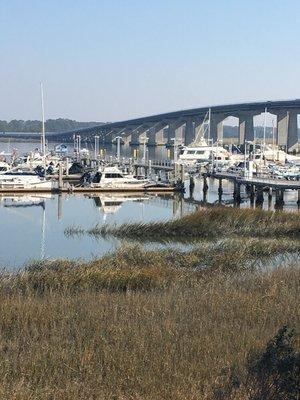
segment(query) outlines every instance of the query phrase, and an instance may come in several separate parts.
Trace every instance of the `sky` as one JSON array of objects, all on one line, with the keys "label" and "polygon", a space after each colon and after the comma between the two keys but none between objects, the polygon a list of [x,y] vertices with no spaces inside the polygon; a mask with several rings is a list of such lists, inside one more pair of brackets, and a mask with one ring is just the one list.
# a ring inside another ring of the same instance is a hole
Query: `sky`
[{"label": "sky", "polygon": [[249,1],[239,0],[118,0],[0,0],[0,119],[40,119],[40,81],[44,84],[46,118],[69,118],[81,121],[114,121],[189,108],[248,101],[300,98],[300,49],[299,45],[300,29],[300,0],[253,0]]}]

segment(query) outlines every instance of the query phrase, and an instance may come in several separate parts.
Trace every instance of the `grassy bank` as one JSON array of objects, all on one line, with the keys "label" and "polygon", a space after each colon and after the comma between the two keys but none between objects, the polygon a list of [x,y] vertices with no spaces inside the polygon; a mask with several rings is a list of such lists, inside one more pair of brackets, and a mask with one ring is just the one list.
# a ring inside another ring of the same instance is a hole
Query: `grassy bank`
[{"label": "grassy bank", "polygon": [[199,239],[208,238],[228,237],[233,235],[237,236],[252,237],[268,237],[272,238],[277,237],[300,237],[300,214],[288,212],[271,212],[260,210],[244,209],[240,209],[228,207],[214,207],[199,210],[191,214],[186,215],[181,218],[163,222],[143,223],[127,223],[120,225],[97,225],[85,231],[79,227],[71,227],[65,230],[65,234],[68,235],[88,234],[94,236],[107,236],[111,235],[119,238],[136,239],[140,241],[149,241],[162,242],[177,241],[186,242]]},{"label": "grassy bank", "polygon": [[254,238],[245,240],[235,238],[220,240],[216,242],[202,242],[188,251],[183,251],[173,248],[162,250],[146,250],[139,246],[125,246],[116,251],[101,258],[90,261],[62,260],[51,260],[37,261],[30,264],[20,273],[4,275],[0,280],[0,290],[8,294],[12,292],[40,294],[47,292],[60,291],[74,293],[84,291],[97,291],[101,290],[116,291],[146,291],[156,289],[165,289],[173,285],[186,284],[203,277],[210,279],[211,275],[216,273],[239,274],[244,271],[254,272],[262,263],[266,263],[269,258],[279,258],[279,262],[284,262],[285,258],[298,257],[300,250],[300,240],[282,239],[267,239],[263,240]]},{"label": "grassy bank", "polygon": [[[299,242],[288,240],[263,240],[253,239],[246,243],[238,238],[211,243],[205,243],[186,253],[174,250],[148,251],[138,247],[128,247],[91,262],[53,261],[36,262],[18,274],[2,274],[0,283],[0,398],[23,400],[53,399],[57,400],[128,399],[238,399],[251,399],[247,386],[241,385],[229,393],[224,384],[233,366],[238,366],[240,377],[245,375],[248,356],[252,348],[260,352],[283,324],[295,328],[295,347],[299,348],[299,300],[300,264],[297,259],[281,255],[299,251]],[[264,271],[256,266],[266,264],[275,251],[282,257],[281,267]]]}]

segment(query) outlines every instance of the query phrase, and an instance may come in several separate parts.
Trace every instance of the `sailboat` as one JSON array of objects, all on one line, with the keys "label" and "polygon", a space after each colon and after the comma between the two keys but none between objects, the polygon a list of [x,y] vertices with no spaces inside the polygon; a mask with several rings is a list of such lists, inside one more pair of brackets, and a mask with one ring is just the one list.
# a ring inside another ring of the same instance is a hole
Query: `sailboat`
[{"label": "sailboat", "polygon": [[[55,184],[52,180],[46,180],[44,176],[39,175],[36,171],[26,171],[19,169],[5,171],[0,174],[0,189],[11,190],[24,189],[33,190],[31,189],[49,190],[53,189]],[[44,170],[45,172],[46,166],[46,152],[45,129],[44,106],[43,90],[43,86],[41,82],[41,97],[42,119],[42,128],[41,137],[42,153],[43,157],[42,159]]]},{"label": "sailboat", "polygon": [[[211,121],[211,110],[209,109],[208,113],[206,113],[205,117],[202,123],[194,141],[188,146],[183,147],[182,152],[179,157],[179,162],[188,166],[192,166],[196,165],[207,164],[210,162],[216,162],[221,165],[229,164],[230,160],[230,153],[224,148],[217,143],[215,145],[210,137]],[[207,134],[207,139],[204,138]]]}]

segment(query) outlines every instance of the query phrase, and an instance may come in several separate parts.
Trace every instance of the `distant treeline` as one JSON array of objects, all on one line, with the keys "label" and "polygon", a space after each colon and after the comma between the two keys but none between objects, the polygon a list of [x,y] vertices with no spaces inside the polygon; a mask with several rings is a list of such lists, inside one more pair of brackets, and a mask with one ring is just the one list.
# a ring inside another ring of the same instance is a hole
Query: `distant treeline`
[{"label": "distant treeline", "polygon": [[[60,132],[73,130],[83,128],[90,127],[103,124],[102,122],[80,122],[73,120],[60,118],[58,119],[48,119],[45,124],[45,128],[46,132]],[[9,122],[0,120],[0,132],[41,132],[42,125],[41,121],[35,120],[26,120],[28,121],[20,120],[12,120]]]},{"label": "distant treeline", "polygon": [[[48,119],[45,124],[45,128],[46,132],[60,132],[76,130],[77,129],[91,127],[104,124],[103,122],[80,122],[73,120],[60,118],[58,119]],[[41,132],[41,121],[35,120],[12,120],[9,122],[0,120],[0,132]],[[224,137],[238,137],[239,133],[238,126],[224,125],[223,127]],[[255,132],[255,135],[258,139],[263,137],[263,126],[257,126],[254,128]],[[272,127],[266,127],[266,137],[268,138],[272,137]],[[300,132],[298,128],[298,136]]]}]

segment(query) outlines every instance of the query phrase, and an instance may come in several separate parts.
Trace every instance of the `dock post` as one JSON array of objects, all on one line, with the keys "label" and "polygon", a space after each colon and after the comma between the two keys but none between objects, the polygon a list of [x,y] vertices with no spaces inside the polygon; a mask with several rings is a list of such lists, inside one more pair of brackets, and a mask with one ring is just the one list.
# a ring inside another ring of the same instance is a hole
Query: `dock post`
[{"label": "dock post", "polygon": [[62,165],[63,164],[59,163],[59,176],[58,185],[60,191],[63,187],[63,172]]},{"label": "dock post", "polygon": [[271,208],[272,200],[272,188],[270,187],[268,191],[268,205],[269,209]]},{"label": "dock post", "polygon": [[260,185],[257,189],[256,204],[260,206],[261,205],[262,205],[264,201],[263,190],[263,189]]},{"label": "dock post", "polygon": [[284,205],[284,190],[281,190],[280,196],[282,205]]},{"label": "dock post", "polygon": [[194,179],[193,175],[190,175],[189,189],[191,193],[192,192],[193,192],[195,185]]},{"label": "dock post", "polygon": [[300,205],[300,189],[298,189],[298,197],[297,204]]},{"label": "dock post", "polygon": [[250,204],[253,208],[254,205],[255,197],[255,187],[256,186],[252,185],[250,187]]},{"label": "dock post", "polygon": [[62,194],[59,194],[58,197],[58,216],[57,214],[58,220],[60,220],[62,219],[63,211],[62,198]]},{"label": "dock post", "polygon": [[234,191],[233,193],[234,203],[239,205],[241,202],[241,196],[240,189],[241,191],[241,186],[238,182],[234,181]]},{"label": "dock post", "polygon": [[219,203],[221,203],[222,199],[223,190],[222,183],[222,178],[219,178],[219,184],[218,191]]},{"label": "dock post", "polygon": [[237,185],[237,201],[239,205],[241,202],[241,186],[238,182]]},{"label": "dock post", "polygon": [[152,162],[149,158],[148,165],[148,175],[151,175],[152,171]]},{"label": "dock post", "polygon": [[181,177],[181,182],[183,183],[185,179],[184,180],[185,176],[185,166],[182,164],[180,165],[181,169],[180,173]]},{"label": "dock post", "polygon": [[208,188],[207,179],[207,175],[205,174],[203,174],[203,192],[207,192],[209,187]]},{"label": "dock post", "polygon": [[278,209],[282,209],[283,207],[284,201],[283,196],[283,192],[282,190],[276,189],[276,190],[275,194],[276,192],[275,208]]},{"label": "dock post", "polygon": [[66,177],[70,176],[69,175],[69,159],[67,156],[66,161]]}]

